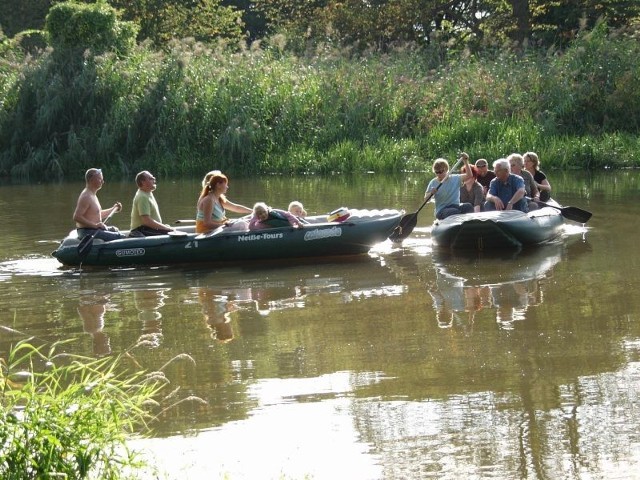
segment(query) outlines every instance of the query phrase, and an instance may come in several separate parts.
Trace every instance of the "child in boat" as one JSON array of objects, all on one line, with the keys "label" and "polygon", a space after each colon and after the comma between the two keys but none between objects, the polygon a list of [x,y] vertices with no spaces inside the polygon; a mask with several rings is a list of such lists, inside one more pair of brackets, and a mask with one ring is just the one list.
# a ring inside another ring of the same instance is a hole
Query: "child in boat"
[{"label": "child in boat", "polygon": [[288,212],[295,216],[301,223],[305,224],[310,222],[305,220],[307,213],[303,206],[302,202],[296,201],[292,201],[288,207]]},{"label": "child in boat", "polygon": [[294,228],[303,227],[302,223],[293,215],[287,211],[271,208],[263,202],[257,202],[253,208],[253,214],[249,223],[249,230],[256,230],[287,226],[293,226]]}]

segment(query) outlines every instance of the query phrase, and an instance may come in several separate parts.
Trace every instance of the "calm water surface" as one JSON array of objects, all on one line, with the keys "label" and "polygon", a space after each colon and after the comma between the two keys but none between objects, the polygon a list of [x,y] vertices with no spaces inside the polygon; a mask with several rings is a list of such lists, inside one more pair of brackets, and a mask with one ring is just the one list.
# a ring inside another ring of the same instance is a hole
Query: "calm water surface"
[{"label": "calm water surface", "polygon": [[[492,478],[529,479],[637,478],[640,465],[640,321],[638,230],[638,172],[616,172],[591,175],[549,175],[560,203],[585,208],[594,214],[587,228],[567,222],[565,236],[553,244],[523,252],[477,257],[454,255],[432,249],[429,232],[434,210],[429,206],[420,213],[418,227],[401,248],[384,242],[363,257],[221,268],[209,266],[83,270],[63,268],[49,254],[72,226],[70,219],[81,184],[0,186],[3,233],[0,237],[0,358],[18,340],[35,336],[35,342],[75,339],[65,349],[93,357],[128,352],[145,369],[164,369],[179,400],[193,397],[168,410],[154,427],[151,439],[133,441],[158,468],[146,478],[237,479],[313,478],[318,479]],[[229,197],[248,206],[259,200],[284,208],[292,198],[302,200],[310,214],[325,213],[338,207],[417,209],[427,179],[422,173],[401,176],[267,178],[230,181]],[[160,181],[156,194],[165,222],[193,216],[199,180]],[[119,199],[129,211],[134,183],[108,182],[99,194],[104,207]],[[113,223],[126,229],[129,215],[118,214]]]}]

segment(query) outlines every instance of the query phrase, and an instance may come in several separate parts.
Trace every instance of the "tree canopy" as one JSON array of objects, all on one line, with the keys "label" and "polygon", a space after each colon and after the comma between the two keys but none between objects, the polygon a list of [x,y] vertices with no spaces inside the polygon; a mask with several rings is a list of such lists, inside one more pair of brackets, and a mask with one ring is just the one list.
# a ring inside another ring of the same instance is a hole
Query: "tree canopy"
[{"label": "tree canopy", "polygon": [[[98,0],[107,2],[118,9],[123,20],[131,20],[139,25],[138,41],[149,39],[161,47],[173,38],[193,37],[201,42],[217,39],[237,40],[244,39],[255,40],[274,33],[287,33],[291,43],[302,45],[327,42],[364,48],[384,49],[402,42],[425,46],[437,42],[448,47],[478,48],[508,45],[518,48],[530,45],[546,47],[567,45],[581,30],[590,29],[602,18],[610,27],[637,33],[640,28],[640,3],[636,0],[336,0]],[[0,27],[8,38],[23,30],[43,28],[48,9],[60,0],[4,0],[0,4]]]}]

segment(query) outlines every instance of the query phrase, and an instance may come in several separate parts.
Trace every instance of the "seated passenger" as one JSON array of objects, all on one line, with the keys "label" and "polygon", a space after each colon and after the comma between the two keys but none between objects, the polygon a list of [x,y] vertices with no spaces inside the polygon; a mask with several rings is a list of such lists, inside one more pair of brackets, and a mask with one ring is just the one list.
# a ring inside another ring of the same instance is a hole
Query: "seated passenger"
[{"label": "seated passenger", "polygon": [[[478,171],[476,167],[472,165],[469,166],[473,175],[465,180],[460,188],[460,202],[472,204],[474,213],[481,212],[484,201],[484,193],[482,185],[477,181]],[[463,167],[462,171],[466,171],[466,167]]]},{"label": "seated passenger", "polygon": [[[228,225],[232,223],[226,216],[226,209],[242,214],[247,214],[253,212],[248,207],[229,201],[226,196],[229,184],[227,177],[219,171],[211,171],[205,177],[206,182],[203,187],[197,203],[196,222],[196,233],[207,233],[223,225]],[[246,224],[239,220],[233,224],[235,230],[242,230],[246,228]]]},{"label": "seated passenger", "polygon": [[272,208],[262,202],[259,202],[254,205],[252,218],[249,223],[249,230],[257,230],[277,227],[292,226],[296,228],[304,226],[297,218],[287,211]]},{"label": "seated passenger", "polygon": [[303,218],[307,216],[307,212],[305,211],[302,203],[298,201],[293,201],[289,204],[288,209],[289,213],[299,218]]},{"label": "seated passenger", "polygon": [[110,208],[103,210],[97,196],[97,192],[101,189],[104,183],[103,175],[101,169],[91,168],[85,172],[85,187],[79,196],[73,218],[76,224],[78,238],[81,239],[88,235],[93,235],[93,238],[105,241],[109,241],[125,237],[116,227],[105,225],[106,217],[121,210],[122,206],[120,202],[117,202]]},{"label": "seated passenger", "polygon": [[130,237],[153,236],[167,234],[175,230],[168,225],[162,223],[158,205],[153,193],[156,188],[156,179],[149,171],[141,171],[136,176],[136,182],[138,189],[134,197],[131,212]]},{"label": "seated passenger", "polygon": [[478,172],[477,181],[482,185],[484,198],[486,201],[486,195],[488,191],[490,183],[495,177],[495,173],[488,168],[488,163],[486,159],[480,158],[475,162],[475,166]]},{"label": "seated passenger", "polygon": [[523,156],[525,167],[533,176],[540,194],[540,200],[547,203],[550,199],[551,186],[545,174],[539,170],[540,162],[537,154],[533,152],[526,152]]},{"label": "seated passenger", "polygon": [[528,198],[528,210],[530,211],[538,209],[539,205],[535,202],[539,199],[539,192],[532,174],[524,168],[524,160],[522,155],[514,153],[506,157],[510,164],[511,172],[522,177],[525,184],[525,191]]},{"label": "seated passenger", "polygon": [[510,164],[505,158],[496,160],[493,164],[493,168],[496,176],[491,182],[484,207],[484,211],[505,210],[509,210],[516,209],[528,213],[528,206],[525,197],[525,190],[524,181],[521,176],[510,173]]}]

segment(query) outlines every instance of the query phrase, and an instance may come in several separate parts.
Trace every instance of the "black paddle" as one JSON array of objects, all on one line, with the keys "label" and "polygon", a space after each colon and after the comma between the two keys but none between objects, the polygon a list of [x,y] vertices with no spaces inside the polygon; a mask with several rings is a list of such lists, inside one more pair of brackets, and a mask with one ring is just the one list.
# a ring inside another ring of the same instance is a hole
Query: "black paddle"
[{"label": "black paddle", "polygon": [[401,219],[398,226],[394,230],[388,237],[392,242],[400,242],[406,238],[411,234],[417,223],[417,215],[435,194],[443,183],[448,177],[451,172],[457,168],[462,161],[461,157],[437,186],[435,190],[429,195],[418,209],[418,210],[412,213],[404,215]]},{"label": "black paddle", "polygon": [[591,218],[592,214],[591,212],[581,209],[577,207],[570,206],[566,207],[562,207],[536,200],[536,203],[548,207],[554,208],[560,210],[561,214],[566,218],[574,221],[580,223],[587,223],[590,218]]},{"label": "black paddle", "polygon": [[[95,229],[97,230],[90,235],[83,237],[77,247],[78,256],[82,262],[90,252],[93,244],[94,239],[96,235],[100,229]],[[111,212],[102,222],[106,224],[108,221],[117,210],[113,209]]]}]

